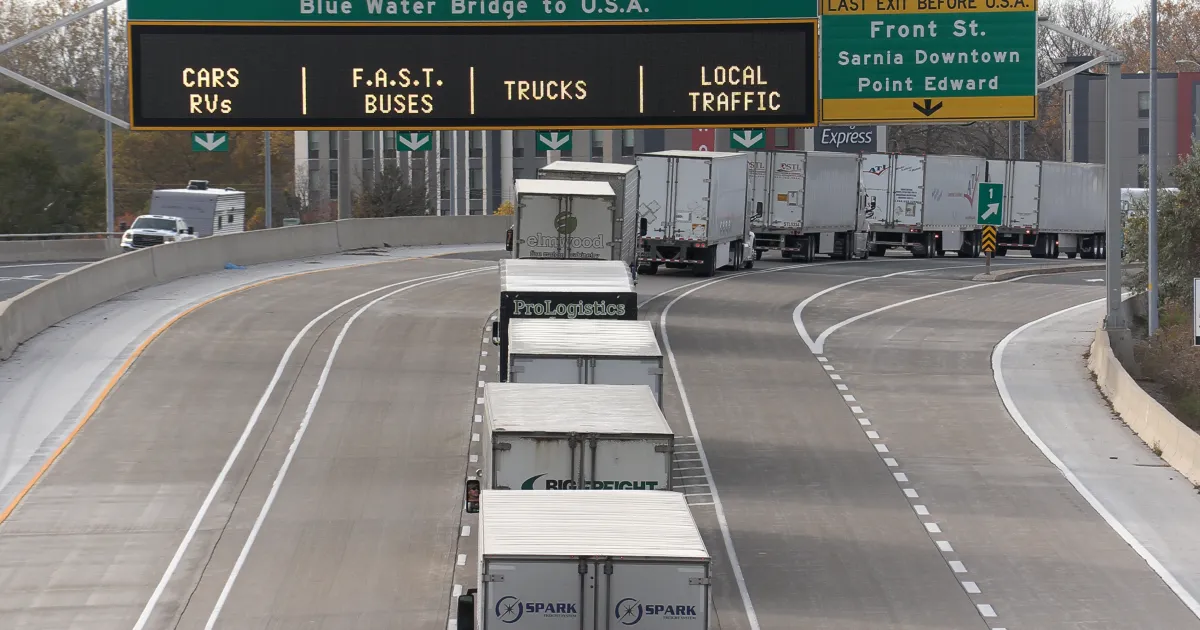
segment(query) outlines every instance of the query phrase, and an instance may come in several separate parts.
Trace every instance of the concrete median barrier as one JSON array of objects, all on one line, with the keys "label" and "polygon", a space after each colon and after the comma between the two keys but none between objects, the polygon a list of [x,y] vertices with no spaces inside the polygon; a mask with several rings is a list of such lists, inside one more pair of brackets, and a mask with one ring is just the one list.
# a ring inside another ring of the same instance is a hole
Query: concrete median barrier
[{"label": "concrete median barrier", "polygon": [[1107,331],[1100,329],[1095,333],[1088,360],[1089,368],[1096,378],[1098,385],[1122,420],[1150,447],[1160,449],[1162,459],[1194,484],[1200,484],[1200,435],[1184,424],[1140,387],[1137,382],[1119,362],[1113,352]]},{"label": "concrete median barrier", "polygon": [[222,269],[226,263],[249,265],[306,258],[371,247],[385,247],[502,243],[512,217],[478,216],[456,217],[407,217],[376,219],[354,219],[215,236],[155,247],[108,257],[40,284],[0,304],[0,360],[9,358],[17,347],[51,326],[97,305],[127,293],[165,282]]},{"label": "concrete median barrier", "polygon": [[121,253],[118,239],[88,238],[86,239],[68,239],[33,241],[0,241],[0,263],[26,263],[80,261],[95,261],[104,259]]}]

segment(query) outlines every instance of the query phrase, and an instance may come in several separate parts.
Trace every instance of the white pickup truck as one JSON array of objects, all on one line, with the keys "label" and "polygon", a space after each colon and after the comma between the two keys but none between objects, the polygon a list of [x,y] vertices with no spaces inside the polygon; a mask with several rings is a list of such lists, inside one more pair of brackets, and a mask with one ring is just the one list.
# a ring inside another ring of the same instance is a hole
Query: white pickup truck
[{"label": "white pickup truck", "polygon": [[123,251],[131,251],[161,244],[196,239],[194,228],[190,226],[180,217],[161,215],[140,215],[128,228],[124,225],[119,226],[124,232],[121,243]]}]

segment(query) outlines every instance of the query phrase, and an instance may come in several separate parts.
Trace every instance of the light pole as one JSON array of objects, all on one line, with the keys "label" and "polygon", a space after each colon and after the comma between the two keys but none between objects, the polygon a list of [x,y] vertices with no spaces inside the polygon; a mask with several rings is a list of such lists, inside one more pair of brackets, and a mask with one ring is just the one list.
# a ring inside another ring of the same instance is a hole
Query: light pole
[{"label": "light pole", "polygon": [[1159,325],[1157,210],[1157,192],[1158,186],[1157,151],[1157,18],[1158,0],[1150,0],[1150,58],[1149,117],[1148,168],[1149,172],[1148,247],[1148,335],[1153,336]]}]

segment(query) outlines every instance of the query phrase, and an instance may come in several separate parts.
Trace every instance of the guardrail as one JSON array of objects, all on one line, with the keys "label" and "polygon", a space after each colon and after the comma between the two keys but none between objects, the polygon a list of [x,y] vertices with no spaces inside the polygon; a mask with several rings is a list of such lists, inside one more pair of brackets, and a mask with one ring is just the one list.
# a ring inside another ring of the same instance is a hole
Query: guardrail
[{"label": "guardrail", "polygon": [[[511,216],[408,217],[373,219],[352,219],[219,235],[157,246],[105,258],[39,284],[7,301],[0,302],[0,360],[9,358],[18,346],[54,324],[121,295],[157,284],[223,269],[227,263],[246,265],[298,259],[376,247],[503,243]],[[53,244],[61,241],[10,242],[23,245]]]}]

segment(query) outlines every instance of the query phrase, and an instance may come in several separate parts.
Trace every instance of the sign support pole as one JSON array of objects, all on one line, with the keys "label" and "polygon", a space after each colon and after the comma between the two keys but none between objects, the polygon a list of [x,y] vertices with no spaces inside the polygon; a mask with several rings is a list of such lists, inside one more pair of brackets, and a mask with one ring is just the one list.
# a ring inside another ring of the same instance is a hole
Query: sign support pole
[{"label": "sign support pole", "polygon": [[264,136],[265,174],[265,228],[269,229],[273,227],[272,208],[271,142],[270,131],[265,131]]},{"label": "sign support pole", "polygon": [[[111,121],[105,119],[105,168],[106,190],[106,230],[110,235],[114,232],[115,212],[113,158],[113,125]],[[110,42],[109,25],[109,7],[105,6],[103,10],[103,39],[104,89],[104,114],[111,116],[112,110]]]},{"label": "sign support pole", "polygon": [[1121,254],[1123,247],[1122,217],[1120,201],[1120,184],[1114,167],[1118,159],[1115,143],[1117,126],[1116,115],[1120,105],[1118,95],[1121,67],[1120,56],[1110,58],[1107,62],[1106,94],[1105,153],[1108,212],[1105,246],[1107,305],[1105,328],[1110,331],[1127,331],[1121,309],[1122,286]]}]

